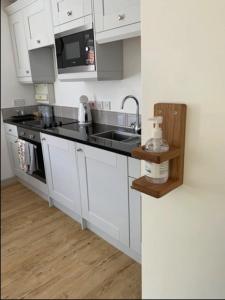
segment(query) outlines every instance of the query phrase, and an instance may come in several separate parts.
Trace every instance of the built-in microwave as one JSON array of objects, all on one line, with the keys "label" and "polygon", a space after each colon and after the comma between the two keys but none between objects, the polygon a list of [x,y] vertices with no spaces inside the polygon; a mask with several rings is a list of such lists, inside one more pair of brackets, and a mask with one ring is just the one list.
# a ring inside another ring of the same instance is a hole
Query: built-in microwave
[{"label": "built-in microwave", "polygon": [[55,40],[57,61],[58,71],[59,74],[70,73],[83,72],[87,72],[96,71],[95,57],[95,53],[94,36],[93,28],[88,26],[83,26],[78,28],[66,31],[66,32],[59,33],[55,35]]}]

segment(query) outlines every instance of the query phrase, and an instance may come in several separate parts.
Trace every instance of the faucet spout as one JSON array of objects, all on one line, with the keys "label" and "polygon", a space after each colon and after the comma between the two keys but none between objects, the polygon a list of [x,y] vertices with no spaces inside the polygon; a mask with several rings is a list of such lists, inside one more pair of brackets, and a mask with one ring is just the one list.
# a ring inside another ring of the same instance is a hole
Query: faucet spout
[{"label": "faucet spout", "polygon": [[129,95],[125,97],[122,101],[121,105],[121,109],[124,109],[124,105],[127,100],[127,99],[131,99],[135,101],[136,105],[137,109],[136,107],[136,120],[134,128],[135,132],[138,132],[140,129],[139,111],[139,103],[138,99],[134,96],[133,95]]}]

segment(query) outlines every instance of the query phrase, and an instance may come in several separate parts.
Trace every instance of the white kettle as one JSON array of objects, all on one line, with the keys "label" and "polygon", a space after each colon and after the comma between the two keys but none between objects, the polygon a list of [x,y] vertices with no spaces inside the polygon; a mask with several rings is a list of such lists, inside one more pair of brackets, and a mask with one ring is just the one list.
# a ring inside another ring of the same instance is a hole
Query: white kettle
[{"label": "white kettle", "polygon": [[90,106],[88,102],[88,97],[84,95],[83,94],[80,98],[80,101],[78,115],[78,120],[80,124],[88,124],[92,123],[92,118]]}]

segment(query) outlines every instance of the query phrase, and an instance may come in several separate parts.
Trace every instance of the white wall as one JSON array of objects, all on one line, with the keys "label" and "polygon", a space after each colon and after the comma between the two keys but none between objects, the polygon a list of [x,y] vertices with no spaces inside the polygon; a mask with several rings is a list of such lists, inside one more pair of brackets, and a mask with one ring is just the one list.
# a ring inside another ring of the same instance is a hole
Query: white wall
[{"label": "white wall", "polygon": [[142,0],[142,60],[143,98],[142,105],[143,143],[149,136],[149,124],[148,119],[153,110],[153,103],[161,101],[186,103],[188,108],[186,142],[184,185],[160,199],[156,199],[145,195],[143,197],[143,258],[142,262],[143,298],[225,298],[225,144],[225,0]]},{"label": "white wall", "polygon": [[[133,38],[124,41],[124,79],[117,81],[97,81],[75,82],[64,82],[56,81],[55,85],[56,105],[67,106],[73,106],[78,107],[79,103],[79,98],[82,94],[86,94],[90,100],[103,101],[111,101],[111,111],[120,111],[120,109],[122,98],[129,94],[132,94],[138,98],[141,103],[141,92],[140,94],[141,86],[141,72],[141,57],[140,38]],[[136,113],[136,108],[135,104],[131,102],[129,103],[127,102],[124,109],[125,112]]]},{"label": "white wall", "polygon": [[[3,108],[8,107],[12,107],[14,104],[14,99],[25,99],[27,105],[34,103],[34,95],[33,86],[23,85],[19,84],[16,78],[16,74],[13,57],[12,48],[7,17],[7,16],[1,8],[1,107]],[[3,123],[1,118],[1,180],[14,176],[9,162],[8,153],[5,136]]]}]

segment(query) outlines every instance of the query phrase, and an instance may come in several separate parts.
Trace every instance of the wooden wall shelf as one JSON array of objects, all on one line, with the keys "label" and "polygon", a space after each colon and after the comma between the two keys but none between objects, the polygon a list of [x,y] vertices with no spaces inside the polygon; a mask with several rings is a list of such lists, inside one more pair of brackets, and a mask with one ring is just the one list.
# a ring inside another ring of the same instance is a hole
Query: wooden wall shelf
[{"label": "wooden wall shelf", "polygon": [[166,194],[172,190],[176,188],[181,184],[178,179],[174,179],[170,178],[169,179],[166,183],[162,184],[154,184],[150,182],[149,182],[144,176],[137,179],[132,182],[132,188],[133,188],[143,193],[147,194],[156,198],[159,198]]},{"label": "wooden wall shelf", "polygon": [[154,152],[156,153],[151,152],[147,152],[144,150],[144,146],[139,146],[141,147],[134,148],[132,151],[132,157],[142,160],[148,161],[159,164],[165,161],[173,159],[179,156],[180,154],[180,149],[173,147],[170,148],[169,151],[165,152]]},{"label": "wooden wall shelf", "polygon": [[159,198],[181,185],[183,184],[184,153],[185,141],[186,110],[186,104],[163,103],[159,103],[154,105],[154,116],[163,116],[163,121],[162,126],[163,138],[166,139],[170,147],[169,152],[156,153],[152,153],[144,151],[144,146],[133,149],[132,154],[133,157],[142,160],[148,161],[159,164],[165,161],[169,160],[169,178],[167,182],[163,184],[154,184],[148,181],[144,176],[133,181],[132,184],[132,188],[156,198]]}]

